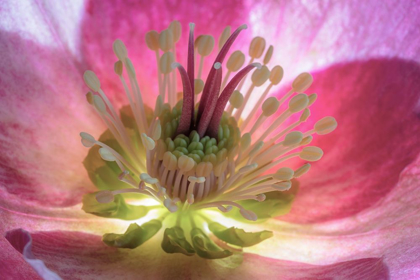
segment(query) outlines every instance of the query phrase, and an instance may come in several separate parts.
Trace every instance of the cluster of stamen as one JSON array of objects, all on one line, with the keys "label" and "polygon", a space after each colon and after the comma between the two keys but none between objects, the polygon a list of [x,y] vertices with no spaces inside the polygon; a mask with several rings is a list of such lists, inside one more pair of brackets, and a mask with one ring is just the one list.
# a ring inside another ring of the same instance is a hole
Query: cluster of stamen
[{"label": "cluster of stamen", "polygon": [[[302,132],[294,129],[310,117],[309,107],[315,102],[317,95],[304,93],[312,83],[312,75],[303,72],[293,81],[291,89],[279,99],[268,96],[271,89],[280,83],[283,77],[283,68],[277,65],[269,69],[268,65],[273,53],[273,46],[269,47],[263,56],[266,45],[264,38],[256,37],[252,40],[249,51],[249,63],[243,67],[246,57],[240,50],[232,52],[226,63],[226,75],[222,74],[224,60],[235,39],[246,26],[241,26],[231,34],[230,26],[226,28],[219,38],[218,45],[219,52],[210,69],[206,80],[202,80],[205,58],[214,50],[215,40],[211,35],[204,35],[194,38],[194,25],[190,23],[187,69],[175,61],[176,44],[181,38],[181,26],[176,20],[163,32],[149,31],[146,36],[146,44],[156,55],[159,94],[152,114],[147,114],[133,64],[122,41],[116,39],[113,48],[118,59],[114,68],[124,88],[136,125],[134,132],[126,128],[112,105],[101,88],[99,80],[92,71],[85,71],[84,80],[92,91],[87,94],[87,99],[94,107],[124,151],[125,158],[115,150],[86,133],[81,132],[82,142],[86,147],[100,146],[99,152],[103,160],[115,162],[121,170],[120,180],[128,184],[126,189],[99,192],[96,197],[99,203],[110,203],[115,195],[123,193],[137,193],[149,196],[158,201],[171,212],[216,208],[225,213],[236,206],[244,219],[257,220],[256,214],[244,208],[238,201],[249,200],[264,201],[266,192],[288,190],[291,186],[291,180],[308,172],[310,164],[306,163],[296,170],[284,166],[285,161],[297,157],[307,162],[318,161],[324,155],[320,148],[309,145],[314,134],[328,134],[338,126],[334,118],[326,117],[318,121],[312,130]],[[247,115],[245,109],[252,95],[259,96]],[[177,90],[177,78],[181,79],[183,89],[180,95]],[[199,56],[198,70],[195,71],[195,56]],[[268,127],[261,133],[257,130],[263,125]],[[254,93],[264,85],[265,89],[260,93]],[[255,62],[262,57],[262,64]]]}]

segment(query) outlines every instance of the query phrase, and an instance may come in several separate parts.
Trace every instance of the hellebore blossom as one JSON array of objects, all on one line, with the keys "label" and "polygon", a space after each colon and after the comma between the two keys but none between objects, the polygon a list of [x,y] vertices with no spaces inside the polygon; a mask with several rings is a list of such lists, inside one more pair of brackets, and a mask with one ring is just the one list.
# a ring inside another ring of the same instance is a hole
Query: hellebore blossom
[{"label": "hellebore blossom", "polygon": [[[31,1],[17,4],[4,2],[1,19],[2,36],[0,48],[2,52],[0,143],[3,152],[0,177],[1,255],[1,279],[105,279],[109,278],[184,279],[419,279],[419,146],[420,47],[417,43],[419,10],[414,2],[388,2],[389,6],[360,3],[248,2],[180,3],[116,3],[109,1],[62,4]],[[86,87],[80,84],[81,75],[91,91],[83,98]]]},{"label": "hellebore blossom", "polygon": [[[309,146],[314,134],[324,135],[334,131],[338,124],[333,117],[326,117],[315,123],[314,128],[303,133],[295,129],[310,117],[309,107],[315,102],[317,95],[303,93],[312,85],[313,77],[307,73],[302,73],[293,81],[291,89],[279,100],[274,97],[266,97],[273,86],[279,84],[283,76],[283,69],[277,65],[270,70],[267,66],[273,54],[273,46],[268,47],[263,57],[266,41],[260,37],[255,37],[249,45],[249,65],[242,67],[246,56],[240,51],[233,52],[226,63],[226,73],[224,77],[222,64],[239,33],[248,27],[242,24],[231,34],[230,26],[224,29],[218,40],[219,51],[205,81],[201,79],[204,60],[213,50],[215,43],[213,36],[202,35],[195,39],[193,22],[189,24],[189,35],[187,69],[175,60],[174,50],[180,38],[182,27],[178,21],[172,21],[169,28],[160,32],[152,31],[146,33],[146,45],[157,54],[159,94],[154,109],[147,108],[143,101],[135,70],[124,43],[118,38],[112,46],[117,59],[114,68],[122,83],[130,105],[122,108],[119,116],[102,89],[98,78],[92,70],[84,72],[84,79],[87,85],[95,94],[88,92],[87,97],[109,129],[97,140],[86,132],[80,133],[82,144],[91,149],[84,163],[94,184],[105,189],[84,197],[82,210],[99,216],[132,220],[142,218],[156,208],[155,218],[142,224],[132,223],[124,234],[107,233],[102,238],[107,245],[120,248],[137,248],[165,227],[161,248],[168,253],[179,253],[189,256],[196,254],[202,258],[217,259],[232,256],[232,250],[218,246],[209,235],[208,231],[227,247],[231,245],[242,248],[252,246],[272,236],[271,231],[248,232],[220,222],[221,218],[210,211],[215,208],[228,217],[251,221],[265,220],[285,212],[283,208],[290,208],[291,196],[277,194],[291,188],[293,179],[297,179],[309,171],[311,165],[307,162],[295,170],[281,165],[288,160],[297,157],[308,162],[314,162],[322,157],[323,151],[315,146]],[[247,117],[243,112],[252,94],[267,82],[268,85]],[[244,97],[240,92],[248,73],[255,69]],[[127,198],[121,194],[137,194],[137,206],[124,203]],[[175,69],[179,69],[183,90],[177,95]],[[198,72],[196,79],[194,53],[196,47],[200,60]],[[123,184],[108,179],[113,172],[119,173],[118,178]],[[275,119],[271,118],[286,101],[287,105]],[[99,155],[105,161],[113,163],[105,166],[97,163]],[[300,114],[290,124],[280,127],[296,114]],[[260,128],[266,122],[270,123],[265,131],[258,133]],[[146,199],[151,199],[158,204],[145,206]],[[262,57],[264,65],[252,62]],[[127,72],[129,82],[124,78],[123,69]],[[201,93],[199,103],[194,99]],[[231,105],[225,112],[229,100]],[[232,72],[238,72],[230,79]],[[260,104],[262,112],[257,113]]]}]

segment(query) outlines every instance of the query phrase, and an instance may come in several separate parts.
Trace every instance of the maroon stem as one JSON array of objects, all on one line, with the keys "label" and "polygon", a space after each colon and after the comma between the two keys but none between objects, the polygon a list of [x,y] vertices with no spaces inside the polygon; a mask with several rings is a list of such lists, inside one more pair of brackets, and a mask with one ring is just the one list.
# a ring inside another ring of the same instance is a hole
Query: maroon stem
[{"label": "maroon stem", "polygon": [[[199,123],[204,110],[207,103],[210,98],[210,95],[216,93],[210,89],[212,84],[216,74],[216,68],[215,70],[213,66],[210,71],[206,80],[206,81],[200,101],[197,118],[197,123]],[[241,30],[246,29],[246,25],[241,25],[243,26],[238,27],[231,35],[225,43],[218,54],[213,64],[213,65],[218,62],[223,64],[223,61],[227,54],[231,46],[241,31]]]},{"label": "maroon stem", "polygon": [[[211,118],[210,125],[208,126],[207,133],[210,137],[216,138],[223,113],[227,103],[229,100],[233,92],[243,78],[255,67],[261,66],[259,63],[252,63],[245,67],[234,76],[224,89],[217,101],[213,114]],[[245,104],[242,105],[245,106]]]},{"label": "maroon stem", "polygon": [[220,91],[222,78],[222,69],[221,67],[218,69],[216,69],[216,74],[210,89],[211,94],[210,94],[208,99],[205,105],[205,109],[199,122],[197,131],[201,138],[202,137],[204,136],[206,132],[210,122],[217,103],[217,99]]},{"label": "maroon stem", "polygon": [[174,63],[173,66],[177,67],[179,71],[182,80],[183,88],[183,103],[182,112],[177,130],[176,135],[181,134],[188,135],[190,129],[192,117],[191,115],[192,111],[191,109],[194,105],[193,101],[193,97],[194,93],[192,91],[190,80],[186,71],[182,65],[178,63]]},{"label": "maroon stem", "polygon": [[[190,109],[191,111],[191,115],[190,128],[193,128],[194,124],[194,24],[190,23],[189,43],[188,44],[188,54],[187,71],[192,91],[191,102],[192,105]],[[185,98],[183,102],[185,103]],[[182,115],[181,118],[182,120]]]}]

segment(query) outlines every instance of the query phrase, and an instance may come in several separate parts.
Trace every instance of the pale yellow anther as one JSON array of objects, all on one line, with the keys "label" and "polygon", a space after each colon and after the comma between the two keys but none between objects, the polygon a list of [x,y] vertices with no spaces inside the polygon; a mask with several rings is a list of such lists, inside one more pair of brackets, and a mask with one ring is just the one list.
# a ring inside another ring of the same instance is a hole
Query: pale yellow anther
[{"label": "pale yellow anther", "polygon": [[224,160],[224,161],[218,164],[214,167],[214,175],[218,177],[222,175],[226,170],[228,164],[228,160]]},{"label": "pale yellow anther", "polygon": [[305,72],[300,74],[295,78],[295,79],[292,84],[292,89],[296,92],[301,93],[305,91],[305,90],[309,88],[313,81],[313,78],[311,74]]},{"label": "pale yellow anther", "polygon": [[264,38],[258,36],[252,39],[249,49],[249,56],[252,58],[260,58],[262,55],[264,51],[266,43]]},{"label": "pale yellow anther", "polygon": [[85,132],[81,132],[80,134],[81,138],[81,141],[83,145],[84,146],[88,148],[89,148],[95,145],[96,141],[94,137],[91,135]]},{"label": "pale yellow anther", "polygon": [[272,45],[270,45],[270,46],[265,54],[263,61],[264,65],[268,64],[271,59],[273,52],[274,49]]},{"label": "pale yellow anther", "polygon": [[238,146],[234,146],[233,149],[232,147],[228,153],[228,159],[229,161],[233,161],[239,150],[239,147]]},{"label": "pale yellow anther", "polygon": [[166,52],[172,49],[174,45],[174,37],[172,31],[169,29],[164,29],[159,35],[159,46],[162,51]]},{"label": "pale yellow anther", "polygon": [[295,113],[300,111],[306,108],[309,102],[308,96],[305,94],[298,94],[292,98],[289,102],[288,106],[289,110],[291,113]]},{"label": "pale yellow anther", "polygon": [[251,77],[252,82],[254,86],[258,87],[264,84],[268,79],[270,75],[270,71],[267,66],[263,66],[259,69],[256,69],[253,73]]},{"label": "pale yellow anther", "polygon": [[200,40],[204,35],[200,35],[196,37],[194,43],[195,48],[197,48],[198,44]]},{"label": "pale yellow anther", "polygon": [[273,189],[274,188],[279,191],[286,191],[290,189],[292,185],[291,181],[282,181],[284,182],[280,182],[273,185]]},{"label": "pale yellow anther", "polygon": [[197,50],[200,55],[206,57],[204,56],[208,56],[213,50],[215,43],[214,37],[210,35],[202,35],[200,39],[197,43]]},{"label": "pale yellow anther", "polygon": [[158,179],[152,177],[147,173],[141,173],[140,175],[140,179],[146,183],[151,184],[155,184],[159,182]]},{"label": "pale yellow anther", "polygon": [[254,164],[250,164],[243,167],[238,170],[238,173],[243,174],[243,173],[247,173],[254,170],[258,167],[258,164],[256,163],[252,163]]},{"label": "pale yellow anther", "polygon": [[306,137],[302,139],[302,140],[299,145],[302,146],[303,146],[307,145],[311,143],[313,139],[313,136],[310,135]]},{"label": "pale yellow anther", "polygon": [[121,76],[123,72],[123,64],[121,60],[117,60],[119,61],[115,62],[114,67],[114,72],[119,76]]},{"label": "pale yellow anther", "polygon": [[302,160],[310,161],[310,162],[314,161],[318,161],[323,155],[323,151],[319,147],[313,146],[307,146],[309,147],[304,147],[300,153],[299,156]]},{"label": "pale yellow anther", "polygon": [[201,176],[197,177],[193,176],[189,176],[188,178],[188,182],[189,181],[192,183],[204,183],[205,181],[205,177]]},{"label": "pale yellow anther", "polygon": [[144,147],[148,150],[149,150],[149,151],[154,149],[155,147],[155,141],[144,133],[142,133],[141,136],[142,142]]},{"label": "pale yellow anther", "polygon": [[103,100],[100,96],[96,95],[94,95],[93,98],[93,104],[96,109],[100,112],[102,113],[106,113],[106,106]]},{"label": "pale yellow anther", "polygon": [[182,155],[178,160],[178,168],[183,172],[187,172],[191,170],[195,165],[195,163],[193,159],[185,155]]},{"label": "pale yellow anther", "polygon": [[230,26],[226,26],[219,38],[218,42],[218,46],[219,50],[221,49],[231,34],[231,28]]},{"label": "pale yellow anther", "polygon": [[125,45],[120,39],[116,39],[113,44],[113,50],[115,54],[118,58],[118,59],[122,61],[127,57],[128,53]]},{"label": "pale yellow anther", "polygon": [[100,82],[98,78],[94,72],[90,70],[86,70],[88,71],[85,71],[83,77],[86,84],[89,88],[95,92],[98,92],[100,88]]},{"label": "pale yellow anther", "polygon": [[309,109],[307,108],[305,108],[302,113],[299,120],[300,122],[304,122],[309,118],[311,114]]},{"label": "pale yellow anther", "polygon": [[161,139],[160,138],[157,142],[157,149],[156,147],[157,156],[158,160],[162,161],[164,157],[164,155],[167,150],[167,146],[165,142]]},{"label": "pale yellow anther", "polygon": [[262,107],[263,115],[267,117],[268,117],[274,114],[278,109],[280,104],[276,97],[269,97],[263,102]]},{"label": "pale yellow anther", "polygon": [[194,82],[194,92],[196,95],[201,93],[204,87],[204,81],[201,79],[195,79]]},{"label": "pale yellow anther", "polygon": [[232,94],[229,100],[230,104],[234,107],[232,108],[236,108],[236,109],[241,107],[243,103],[244,99],[243,95],[237,90],[235,90]]},{"label": "pale yellow anther", "polygon": [[294,174],[294,178],[298,178],[307,173],[309,170],[311,166],[311,164],[307,163],[305,164],[296,170],[295,170]]},{"label": "pale yellow anther", "polygon": [[251,143],[251,137],[250,133],[245,133],[241,138],[240,142],[241,148],[242,151],[246,150],[249,147]]},{"label": "pale yellow anther", "polygon": [[93,96],[94,96],[92,92],[89,91],[86,95],[86,99],[89,104],[93,105]]},{"label": "pale yellow anther", "polygon": [[128,57],[125,59],[125,63],[126,67],[128,73],[131,78],[136,78],[136,73],[133,65],[130,59]]},{"label": "pale yellow anther", "polygon": [[260,202],[261,202],[265,201],[266,197],[266,195],[264,194],[260,194],[256,196],[256,200]]},{"label": "pale yellow anther", "polygon": [[[178,209],[177,205],[174,203],[173,202],[170,198],[166,198],[164,201],[164,206],[172,213],[176,212]],[[165,192],[166,194],[166,190],[165,188],[161,188],[165,190],[161,190],[158,194],[160,197],[164,195]]]},{"label": "pale yellow anther", "polygon": [[153,30],[148,32],[147,32],[145,36],[145,40],[147,45],[149,49],[155,51],[159,50],[159,34],[157,31]]},{"label": "pale yellow anther", "polygon": [[162,96],[160,95],[158,95],[155,103],[155,112],[154,110],[155,117],[160,116],[161,112],[163,108],[164,103],[163,102]]},{"label": "pale yellow anther", "polygon": [[159,64],[159,70],[164,74],[168,74],[173,70],[172,66],[171,66],[174,61],[174,56],[172,52],[165,52],[160,59]]},{"label": "pale yellow anther", "polygon": [[177,43],[180,39],[182,30],[181,23],[179,21],[175,20],[171,22],[169,28],[171,31],[173,35],[174,44],[175,43]]},{"label": "pale yellow anther", "polygon": [[269,79],[272,84],[275,85],[279,84],[283,77],[284,73],[284,71],[282,67],[278,65],[272,68],[274,69],[271,70]]},{"label": "pale yellow anther", "polygon": [[196,172],[197,176],[206,177],[210,175],[213,169],[213,166],[211,162],[200,162],[196,167]]},{"label": "pale yellow anther", "polygon": [[152,134],[152,139],[156,141],[160,139],[162,130],[161,127],[160,120],[157,120],[157,121],[153,129]]},{"label": "pale yellow anther", "polygon": [[294,131],[289,133],[285,136],[284,142],[283,140],[283,145],[287,147],[288,146],[299,145],[303,138],[303,136],[302,132],[298,131]]},{"label": "pale yellow anther", "polygon": [[237,50],[238,51],[234,51],[230,56],[227,62],[226,66],[229,71],[234,72],[238,71],[243,65],[245,61],[245,56],[241,51]]},{"label": "pale yellow anther", "polygon": [[315,131],[318,135],[324,135],[329,133],[333,131],[337,128],[337,122],[335,118],[333,117],[327,116],[329,117],[325,117],[318,121],[316,123],[314,127]]},{"label": "pale yellow anther", "polygon": [[274,175],[273,173],[273,178],[280,181],[285,181],[290,180],[292,179],[294,174],[294,170],[290,168],[286,167],[282,167],[284,168],[280,168]]},{"label": "pale yellow anther", "polygon": [[101,191],[96,194],[95,196],[96,200],[100,203],[110,203],[114,201],[114,196],[111,191],[107,190],[103,191]]},{"label": "pale yellow anther", "polygon": [[107,149],[103,148],[100,148],[99,151],[99,153],[102,159],[106,161],[110,161],[111,162],[116,161],[116,159],[114,155]]},{"label": "pale yellow anther", "polygon": [[317,98],[317,94],[310,94],[308,97],[309,100],[308,107],[312,105],[316,100]]},{"label": "pale yellow anther", "polygon": [[163,158],[163,163],[165,167],[169,170],[176,170],[177,168],[177,160],[176,156],[169,151],[168,151],[164,153]]}]

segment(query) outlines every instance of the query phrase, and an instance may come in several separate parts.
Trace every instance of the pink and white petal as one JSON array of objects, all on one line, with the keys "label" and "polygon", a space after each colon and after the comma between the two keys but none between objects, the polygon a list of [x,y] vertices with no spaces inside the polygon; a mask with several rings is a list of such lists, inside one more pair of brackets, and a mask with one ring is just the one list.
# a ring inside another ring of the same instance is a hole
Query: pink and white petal
[{"label": "pink and white petal", "polygon": [[358,213],[353,216],[329,222],[303,225],[291,224],[276,220],[272,220],[263,225],[266,229],[275,230],[275,237],[267,240],[255,247],[251,247],[248,251],[275,258],[322,265],[362,258],[382,258],[389,269],[392,279],[416,279],[420,277],[420,215],[418,208],[420,197],[420,156],[401,173],[399,181],[391,191],[373,206]]},{"label": "pink and white petal", "polygon": [[26,262],[22,254],[12,246],[8,240],[4,237],[0,235],[0,252],[1,250],[0,259],[0,268],[2,279],[7,280],[21,279],[24,280],[40,280],[42,279],[38,274],[33,268],[33,267]]},{"label": "pink and white petal", "polygon": [[44,205],[64,206],[79,203],[82,195],[93,188],[81,163],[86,155],[87,151],[80,143],[79,132],[85,130],[97,137],[104,129],[91,108],[87,103],[84,96],[85,88],[82,84],[83,67],[58,46],[42,46],[30,40],[23,39],[19,34],[3,32],[0,44],[1,57],[0,80],[1,87],[0,92],[1,103],[0,130],[2,134],[0,138],[0,146],[2,151],[0,171],[1,193],[8,192],[15,195],[21,199],[40,202]]},{"label": "pink and white petal", "polygon": [[41,46],[46,47],[58,48],[69,54],[69,57],[76,55],[80,57],[79,47],[78,49],[80,24],[82,18],[83,0],[76,0],[67,2],[47,1],[42,0],[36,1],[27,0],[17,1],[3,0],[0,21],[0,26],[1,30],[18,35],[23,39],[31,41]]},{"label": "pink and white petal", "polygon": [[396,187],[402,170],[416,158],[420,151],[417,136],[420,132],[420,103],[420,67],[417,63],[395,59],[374,59],[376,60],[360,61],[335,65],[314,74],[314,82],[309,92],[317,92],[319,97],[315,104],[311,107],[311,117],[302,127],[303,131],[311,129],[316,121],[327,115],[335,116],[339,127],[329,135],[315,136],[311,145],[320,146],[324,151],[324,156],[319,162],[313,163],[309,173],[300,178],[301,187],[290,213],[280,219],[292,222],[307,223],[327,221],[351,216],[376,204]]},{"label": "pink and white petal", "polygon": [[[117,59],[112,50],[112,42],[119,37],[127,47],[130,58],[133,62],[144,98],[148,104],[154,104],[154,99],[158,92],[156,62],[155,53],[147,48],[145,41],[145,33],[153,29],[159,32],[168,27],[171,21],[178,20],[182,23],[182,33],[181,38],[176,47],[177,61],[186,66],[187,59],[188,25],[191,21],[195,23],[195,36],[202,34],[209,34],[214,36],[216,41],[215,51],[205,61],[205,69],[202,76],[206,77],[208,70],[214,59],[217,48],[217,39],[225,27],[229,25],[234,29],[245,23],[249,23],[248,11],[252,8],[251,4],[236,0],[226,5],[225,1],[214,1],[208,2],[198,1],[177,1],[173,2],[163,1],[144,2],[112,1],[89,1],[86,7],[82,30],[82,50],[87,61],[98,75],[104,85],[104,90],[117,104],[126,104],[127,102],[118,78],[114,73],[113,67]],[[250,40],[251,32],[245,29],[239,37],[232,50],[246,43],[246,49]],[[179,88],[181,84],[178,78]]]},{"label": "pink and white petal", "polygon": [[[6,232],[23,226],[27,231],[41,231],[68,230],[92,233],[101,235],[105,233],[119,231],[125,231],[132,221],[127,221],[116,219],[108,219],[85,213],[81,208],[80,204],[69,207],[55,207],[38,205],[29,201],[19,199],[7,192],[7,197],[3,197],[1,201],[0,212],[0,220],[3,221],[0,225],[0,236]],[[144,217],[135,222],[143,223],[156,217],[156,211],[151,211]]]},{"label": "pink and white petal", "polygon": [[408,1],[388,0],[380,2],[352,1],[304,1],[296,0],[294,1],[260,1],[254,4],[250,12],[251,23],[259,34],[267,38],[272,38],[275,49],[273,60],[284,66],[286,78],[290,78],[302,71],[326,67],[332,63],[366,59],[374,57],[398,57],[402,59],[419,61],[420,47],[419,41],[420,35],[420,8],[417,1]]},{"label": "pink and white petal", "polygon": [[101,242],[99,236],[75,232],[39,232],[32,234],[33,240],[33,251],[35,256],[43,260],[50,268],[58,273],[62,278],[83,279],[112,279],[124,275],[124,279],[138,279],[139,277],[147,279],[245,279],[251,278],[256,279],[297,279],[321,278],[348,279],[387,279],[388,272],[386,267],[380,258],[361,259],[324,266],[318,266],[300,263],[295,263],[267,258],[251,254],[244,254],[242,265],[237,265],[242,261],[240,256],[231,262],[224,260],[208,261],[195,256],[189,257],[177,254],[165,254],[160,247],[160,237],[156,237],[144,244],[139,248],[132,250],[118,249],[107,247]]},{"label": "pink and white petal", "polygon": [[[32,252],[32,240],[31,235],[26,231],[21,229],[17,229],[7,233],[5,237],[15,249],[17,251],[22,254],[24,259],[38,274],[42,279],[47,280],[58,280],[62,279],[54,272],[48,269],[45,265],[43,261],[35,258]],[[6,268],[11,269],[11,268],[15,269],[11,261],[6,261],[5,264]],[[8,275],[9,271],[6,271],[7,275],[2,270],[2,274],[7,277],[11,277]],[[21,268],[17,267],[18,271]],[[21,265],[25,268],[27,266]],[[24,277],[28,277],[26,274]]]}]

